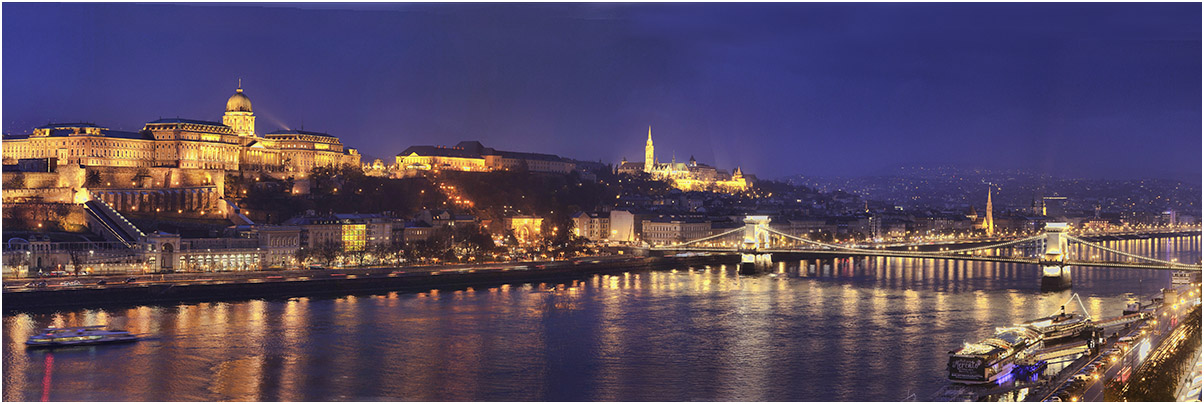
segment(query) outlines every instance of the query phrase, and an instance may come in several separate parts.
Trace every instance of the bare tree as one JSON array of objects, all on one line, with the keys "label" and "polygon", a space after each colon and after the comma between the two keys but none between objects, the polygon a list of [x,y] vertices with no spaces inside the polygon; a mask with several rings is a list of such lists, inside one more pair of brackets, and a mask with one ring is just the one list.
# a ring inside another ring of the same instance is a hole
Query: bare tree
[{"label": "bare tree", "polygon": [[65,243],[65,249],[69,256],[70,263],[73,268],[73,272],[75,276],[79,276],[81,271],[81,267],[85,264],[88,254],[85,246],[79,243]]},{"label": "bare tree", "polygon": [[341,244],[332,240],[328,240],[317,244],[312,252],[314,256],[320,259],[320,260],[328,265],[332,264],[335,260],[339,256],[343,249]]},{"label": "bare tree", "polygon": [[313,256],[313,251],[303,246],[298,248],[294,254],[294,256],[299,265],[304,266],[306,261]]}]

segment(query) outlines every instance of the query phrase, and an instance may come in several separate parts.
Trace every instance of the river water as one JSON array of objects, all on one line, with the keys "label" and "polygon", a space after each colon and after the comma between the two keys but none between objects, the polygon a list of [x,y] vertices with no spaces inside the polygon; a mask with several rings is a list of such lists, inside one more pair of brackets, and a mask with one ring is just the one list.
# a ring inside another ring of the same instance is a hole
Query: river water
[{"label": "river water", "polygon": [[[243,400],[362,401],[576,400],[665,401],[704,400],[745,401],[898,401],[913,393],[923,400],[944,385],[947,351],[989,335],[993,328],[1051,314],[1075,291],[1095,318],[1119,315],[1128,299],[1170,285],[1169,271],[1075,267],[1073,291],[1043,293],[1039,289],[1040,268],[1028,265],[936,260],[865,258],[777,263],[772,274],[741,276],[732,267],[688,268],[593,276],[562,284],[514,284],[488,288],[351,296],[329,299],[303,298],[84,309],[53,312],[6,313],[3,318],[3,398],[7,401],[179,401]],[[42,327],[106,324],[154,337],[134,344],[27,351],[22,342]],[[1113,247],[1158,258],[1198,262],[1200,236],[1108,242]]]}]

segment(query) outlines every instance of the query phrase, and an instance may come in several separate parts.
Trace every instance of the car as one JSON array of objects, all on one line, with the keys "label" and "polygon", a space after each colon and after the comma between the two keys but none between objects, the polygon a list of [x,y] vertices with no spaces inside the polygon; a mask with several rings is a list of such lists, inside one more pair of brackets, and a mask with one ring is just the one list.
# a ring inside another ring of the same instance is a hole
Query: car
[{"label": "car", "polygon": [[107,283],[107,281],[103,279],[96,282],[96,285],[106,285]]},{"label": "car", "polygon": [[1065,391],[1061,391],[1063,392],[1060,392],[1055,395],[1059,400],[1060,401],[1068,401],[1072,396],[1069,392]]},{"label": "car", "polygon": [[128,284],[131,283],[135,282],[137,279],[133,277],[132,277],[125,279],[122,283]]},{"label": "car", "polygon": [[65,281],[60,283],[60,286],[79,286],[82,284],[78,281]]},{"label": "car", "polygon": [[46,287],[47,283],[44,281],[33,281],[26,284],[25,283],[25,287],[35,288]]}]

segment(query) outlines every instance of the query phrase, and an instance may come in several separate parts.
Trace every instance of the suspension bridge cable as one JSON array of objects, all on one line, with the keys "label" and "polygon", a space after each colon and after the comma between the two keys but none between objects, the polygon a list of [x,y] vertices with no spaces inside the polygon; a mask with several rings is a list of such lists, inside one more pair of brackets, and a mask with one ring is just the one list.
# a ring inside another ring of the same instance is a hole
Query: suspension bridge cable
[{"label": "suspension bridge cable", "polygon": [[731,234],[740,231],[745,230],[741,227],[739,227],[719,234],[702,238],[681,243],[668,246],[665,248],[681,247],[690,244],[696,243],[713,239]]},{"label": "suspension bridge cable", "polygon": [[[901,254],[922,255],[945,254],[956,254],[956,253],[990,249],[1037,240],[1046,237],[1043,235],[1033,236],[1033,237],[985,246],[974,247],[962,249],[931,252],[889,250],[892,254],[897,253]],[[775,229],[767,227],[768,231],[788,238],[803,242],[839,250],[872,253],[882,253],[884,250],[868,249],[864,249],[852,247],[847,247],[835,245],[809,240],[784,233]]]},{"label": "suspension bridge cable", "polygon": [[1175,267],[1195,267],[1193,266],[1185,264],[1151,258],[1124,252],[1093,243],[1068,235],[1065,237],[1069,240],[1075,241],[1087,246],[1118,254],[1124,256],[1141,260],[1163,264]]},{"label": "suspension bridge cable", "polygon": [[1017,244],[1038,240],[1047,237],[1044,235],[1036,235],[1028,238],[1010,241],[993,245],[984,246],[980,247],[976,247],[954,250],[948,250],[944,252],[950,253],[954,253],[972,251],[997,248]]}]

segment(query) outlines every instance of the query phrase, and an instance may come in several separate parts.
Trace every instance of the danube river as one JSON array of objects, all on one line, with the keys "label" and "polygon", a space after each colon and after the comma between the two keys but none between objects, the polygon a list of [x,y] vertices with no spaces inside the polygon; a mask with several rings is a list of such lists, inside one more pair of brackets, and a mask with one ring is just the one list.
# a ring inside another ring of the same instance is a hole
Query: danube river
[{"label": "danube river", "polygon": [[[334,299],[303,298],[105,308],[3,315],[3,398],[7,401],[63,400],[68,401],[354,400],[653,401],[715,400],[734,401],[898,401],[914,393],[922,400],[943,386],[948,351],[991,334],[993,328],[1055,313],[1073,291],[1046,293],[1039,291],[1040,268],[1026,265],[936,260],[860,258],[852,259],[777,263],[771,274],[740,277],[732,267],[688,268],[596,276],[562,284],[513,284],[491,288],[350,296]],[[1073,292],[1079,293],[1093,318],[1118,316],[1128,300],[1170,285],[1169,271],[1075,268]],[[42,327],[105,324],[152,336],[134,344],[52,350],[25,350],[23,341]],[[1198,262],[1200,236],[1108,242],[1110,246],[1158,258]]]}]

